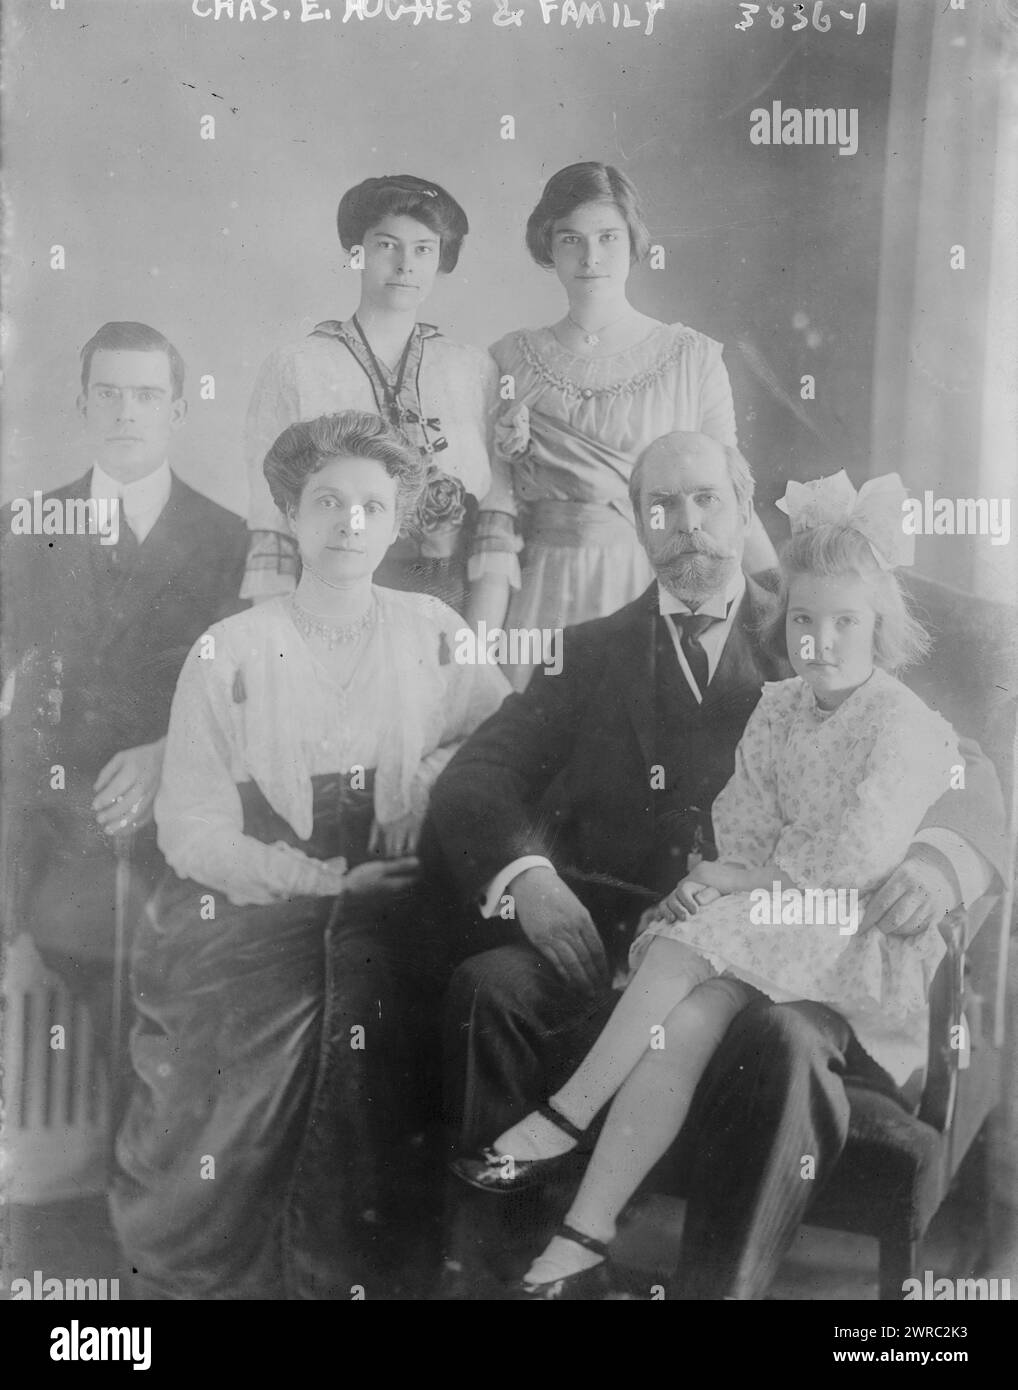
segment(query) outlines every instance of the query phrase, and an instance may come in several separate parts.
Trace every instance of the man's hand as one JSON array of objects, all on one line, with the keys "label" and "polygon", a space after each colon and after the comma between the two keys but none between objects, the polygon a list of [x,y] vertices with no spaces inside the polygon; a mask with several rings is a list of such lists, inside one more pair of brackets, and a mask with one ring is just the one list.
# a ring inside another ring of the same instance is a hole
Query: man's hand
[{"label": "man's hand", "polygon": [[604,948],[589,912],[554,870],[546,867],[532,867],[511,880],[509,891],[514,899],[517,919],[528,940],[552,965],[562,980],[579,991],[593,993],[608,984],[608,967]]},{"label": "man's hand", "polygon": [[947,913],[959,905],[959,891],[950,873],[924,857],[907,857],[885,881],[868,903],[861,927],[863,932],[875,927],[889,935],[915,935],[937,925]]},{"label": "man's hand", "polygon": [[100,828],[109,835],[125,835],[146,825],[152,818],[152,807],[159,785],[165,747],[165,738],[152,743],[124,750],[114,755],[100,772],[94,784],[96,795],[92,804]]}]

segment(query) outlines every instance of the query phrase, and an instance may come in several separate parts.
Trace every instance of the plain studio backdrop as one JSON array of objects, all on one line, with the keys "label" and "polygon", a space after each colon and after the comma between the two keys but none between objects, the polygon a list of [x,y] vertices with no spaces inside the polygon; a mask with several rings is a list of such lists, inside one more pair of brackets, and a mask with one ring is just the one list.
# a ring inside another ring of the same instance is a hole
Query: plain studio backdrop
[{"label": "plain studio backdrop", "polygon": [[[344,0],[335,0],[330,21],[299,22],[300,0],[271,21],[197,18],[189,0],[73,0],[61,12],[42,0],[5,5],[6,161],[12,206],[7,238],[7,405],[4,444],[3,499],[68,481],[85,468],[74,410],[78,349],[106,319],[141,319],[165,333],[186,357],[190,418],[175,458],[184,477],[240,513],[247,504],[240,450],[243,420],[257,367],[271,349],[355,308],[359,276],[346,268],[334,225],[341,192],[366,176],[409,171],[442,183],[465,205],[471,229],[456,271],[440,280],[422,315],[454,339],[486,346],[510,329],[555,321],[565,300],[555,276],[533,265],[522,241],[526,218],[552,172],[581,158],[614,162],[636,182],[666,266],[634,271],[633,299],[647,313],[688,324],[725,343],[742,446],[757,470],[764,503],[783,493],[786,478],[849,467],[857,478],[868,470],[886,140],[895,6],[870,3],[862,36],[830,6],[832,29],[794,34],[762,20],[743,33],[739,6],[718,0],[668,0],[651,33],[604,24],[543,23],[538,0],[513,0],[523,25],[497,27],[493,0],[473,0],[470,23],[378,19],[341,21]],[[750,145],[750,111],[779,97],[785,105],[859,108],[859,152]],[[799,400],[803,373],[817,377],[817,401]],[[199,377],[215,376],[215,400],[199,399]],[[65,247],[66,269],[49,268],[53,245]],[[215,139],[200,138],[205,115],[215,117]],[[515,140],[500,136],[506,115],[515,121]],[[810,423],[803,424],[775,392],[783,392]]]},{"label": "plain studio backdrop", "polygon": [[[871,0],[858,35],[860,4],[804,6],[827,31],[798,24],[788,3],[777,29],[761,4],[749,30],[736,28],[750,8],[723,0],[666,0],[647,35],[644,0],[629,4],[639,27],[614,28],[611,0],[587,8],[608,23],[561,24],[562,6],[512,0],[522,24],[495,24],[503,0],[471,0],[469,22],[428,20],[343,18],[347,0],[335,0],[330,19],[300,20],[302,0],[268,20],[197,17],[189,0],[32,0],[4,5],[4,156],[8,175],[3,499],[68,481],[85,467],[73,410],[78,349],[104,320],[139,319],[165,332],[186,358],[191,417],[176,457],[182,475],[240,513],[247,508],[241,453],[242,423],[256,371],[269,350],[355,308],[358,285],[335,237],[335,208],[344,189],[367,176],[408,171],[441,182],[465,205],[471,227],[459,265],[424,306],[424,317],[458,340],[486,346],[510,329],[555,321],[565,301],[554,275],[533,265],[522,242],[526,217],[555,169],[584,158],[616,163],[637,183],[665,267],[634,271],[634,302],[665,321],[682,321],[725,343],[741,445],[756,470],[763,521],[779,536],[785,524],[770,505],[787,482],[847,468],[855,481],[897,468],[918,494],[1003,496],[1014,491],[1016,425],[1018,26],[1010,0],[968,0],[961,10],[935,0]],[[1016,548],[940,537],[920,541],[919,568],[973,593],[1014,602]],[[858,110],[858,149],[751,144],[751,111],[772,106]],[[214,376],[215,400],[200,399],[198,380]],[[51,270],[51,247],[65,248],[66,269]],[[200,138],[205,116],[215,117],[215,139]]]}]

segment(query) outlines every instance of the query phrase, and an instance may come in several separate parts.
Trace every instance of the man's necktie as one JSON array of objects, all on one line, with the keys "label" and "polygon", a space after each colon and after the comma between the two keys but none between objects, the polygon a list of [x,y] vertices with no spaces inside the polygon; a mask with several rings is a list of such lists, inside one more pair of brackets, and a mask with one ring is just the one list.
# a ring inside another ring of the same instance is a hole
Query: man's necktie
[{"label": "man's necktie", "polygon": [[127,520],[121,507],[117,544],[111,549],[111,558],[116,569],[121,570],[132,568],[139,548],[139,543],[133,529]]},{"label": "man's necktie", "polygon": [[673,619],[680,629],[680,646],[702,697],[709,683],[709,663],[707,654],[700,640],[703,633],[721,619],[704,614],[674,614]]}]

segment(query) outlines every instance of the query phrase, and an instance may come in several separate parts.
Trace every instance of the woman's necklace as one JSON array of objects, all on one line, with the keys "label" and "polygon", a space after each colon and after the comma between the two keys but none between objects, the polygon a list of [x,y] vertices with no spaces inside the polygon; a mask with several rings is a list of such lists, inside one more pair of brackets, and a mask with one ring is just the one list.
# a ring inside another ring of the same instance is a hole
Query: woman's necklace
[{"label": "woman's necklace", "polygon": [[300,633],[307,638],[315,638],[322,642],[329,651],[335,650],[338,646],[354,642],[373,625],[375,616],[375,606],[373,602],[360,617],[347,625],[336,627],[322,621],[301,607],[295,598],[291,598],[291,611],[295,625]]},{"label": "woman's necklace", "polygon": [[617,318],[601,326],[596,332],[587,330],[584,326],[576,320],[570,311],[567,312],[567,320],[582,334],[585,345],[589,347],[595,347],[600,345],[602,340],[600,335],[616,326],[629,316],[633,311],[631,306],[627,306],[627,310]]},{"label": "woman's necklace", "polygon": [[414,335],[412,331],[406,342],[396,371],[394,384],[388,380],[371,346],[356,314],[352,318],[352,322],[367,353],[373,372],[372,382],[376,389],[376,400],[380,391],[382,399],[379,403],[390,424],[400,429],[406,412],[399,399],[402,390],[410,353],[414,340]]}]

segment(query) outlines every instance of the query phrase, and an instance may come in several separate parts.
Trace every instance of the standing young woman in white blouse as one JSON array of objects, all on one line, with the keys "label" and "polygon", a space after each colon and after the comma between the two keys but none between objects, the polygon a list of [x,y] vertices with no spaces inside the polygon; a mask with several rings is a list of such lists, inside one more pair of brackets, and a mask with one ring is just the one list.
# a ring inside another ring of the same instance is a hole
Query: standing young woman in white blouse
[{"label": "standing young woman in white blouse", "polygon": [[[635,309],[626,295],[631,268],[646,256],[650,240],[635,187],[617,168],[596,161],[567,166],[551,177],[527,222],[526,246],[539,267],[554,270],[566,294],[567,313],[551,326],[510,332],[491,348],[501,374],[512,378],[515,399],[503,409],[496,426],[495,464],[510,469],[515,501],[508,511],[485,501],[477,533],[489,547],[518,530],[525,541],[523,583],[510,598],[506,628],[553,629],[608,615],[640,595],[654,578],[636,535],[627,484],[637,457],[656,438],[676,430],[702,432],[733,448],[737,443],[732,394],[720,343],[680,323],[666,324]],[[513,581],[508,561],[490,561],[477,596],[485,611],[504,611]],[[745,568],[752,574],[775,567],[777,555],[756,518],[745,551]],[[531,667],[512,670],[514,685],[526,685]]]},{"label": "standing young woman in white blouse", "polygon": [[[459,203],[439,185],[410,174],[367,179],[344,193],[336,216],[340,242],[360,271],[360,298],[355,312],[347,319],[322,321],[307,338],[274,351],[260,369],[249,407],[245,443],[251,497],[248,522],[252,536],[242,596],[255,601],[293,591],[298,567],[292,537],[266,486],[261,464],[275,439],[290,423],[353,408],[377,413],[403,433],[428,465],[422,496],[375,576],[380,585],[433,594],[473,619],[502,617],[470,605],[470,578],[483,575],[489,563],[500,573],[518,575],[517,542],[505,533],[486,540],[473,559],[478,505],[499,511],[509,507],[510,486],[504,474],[493,476],[488,454],[498,387],[495,366],[487,351],[451,341],[417,317],[438,276],[455,270],[469,221]],[[501,559],[488,562],[485,554],[501,549]]]},{"label": "standing young woman in white blouse", "polygon": [[416,1192],[400,1163],[422,1094],[421,1060],[435,1055],[427,1029],[439,1016],[448,944],[440,921],[426,912],[417,882],[416,841],[433,782],[462,740],[498,707],[509,687],[497,668],[453,661],[458,615],[434,598],[375,586],[371,577],[419,495],[424,464],[378,416],[347,412],[292,426],[273,444],[264,464],[269,486],[303,562],[298,589],[213,626],[189,653],[173,700],[162,783],[155,805],[159,844],[171,869],[138,933],[134,975],[138,1018],[132,1038],[135,1089],[118,1140],[119,1174],[111,1202],[116,1231],[146,1295],[171,1298],[349,1298],[354,1283],[385,1297],[386,1281],[405,1259],[406,1216],[394,1216],[401,1193]]}]

